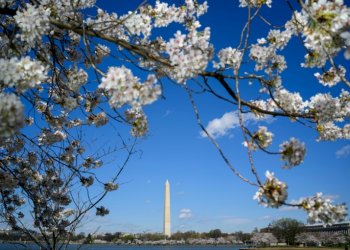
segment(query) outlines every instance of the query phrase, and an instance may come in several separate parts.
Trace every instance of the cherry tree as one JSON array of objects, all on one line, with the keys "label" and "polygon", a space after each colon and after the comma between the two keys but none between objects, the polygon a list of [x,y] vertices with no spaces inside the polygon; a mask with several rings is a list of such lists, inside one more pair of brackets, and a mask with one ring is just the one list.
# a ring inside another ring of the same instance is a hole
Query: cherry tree
[{"label": "cherry tree", "polygon": [[[254,153],[260,151],[279,157],[284,162],[283,168],[290,169],[302,163],[306,153],[306,145],[296,137],[288,138],[280,145],[278,153],[270,150],[274,135],[267,126],[260,126],[254,130],[248,128],[244,118],[248,114],[257,118],[276,117],[305,125],[318,132],[319,140],[350,139],[350,83],[346,75],[346,67],[339,64],[339,58],[350,59],[350,10],[343,0],[287,0],[284,7],[291,13],[287,22],[279,27],[273,26],[261,13],[261,9],[269,9],[273,4],[272,0],[240,0],[231,2],[246,9],[247,17],[237,44],[221,49],[211,43],[210,27],[202,27],[199,18],[209,10],[207,2],[187,0],[178,5],[157,1],[151,3],[143,2],[135,9],[123,15],[99,8],[97,0],[0,0],[1,29],[0,44],[0,191],[1,217],[12,228],[26,232],[38,244],[46,244],[46,248],[57,248],[58,242],[74,231],[86,212],[96,207],[96,215],[107,215],[108,209],[98,205],[108,192],[118,189],[117,179],[134,150],[134,142],[129,143],[120,136],[120,146],[113,151],[123,150],[125,159],[110,181],[100,181],[96,168],[102,167],[101,155],[88,155],[83,148],[87,141],[83,131],[109,124],[127,124],[131,126],[131,136],[138,138],[147,134],[148,124],[143,106],[153,104],[161,95],[161,83],[170,80],[182,87],[187,93],[202,132],[213,144],[223,160],[239,179],[257,188],[254,198],[265,207],[293,206],[306,211],[310,221],[330,224],[345,218],[347,209],[344,204],[336,205],[319,193],[312,197],[301,198],[298,202],[288,202],[288,184],[278,179],[268,168],[263,181],[254,161]],[[217,101],[228,103],[238,116],[253,178],[244,176],[225,154],[213,135],[202,123],[195,96],[197,88],[216,97]],[[289,42],[301,43],[305,53],[303,68],[318,69],[314,76],[315,84],[332,89],[332,94],[316,93],[306,100],[299,91],[289,91],[281,75],[287,68],[288,59],[282,54]],[[251,38],[252,24],[256,19],[271,25],[271,30],[256,41]],[[180,28],[170,37],[153,34],[175,22]],[[252,89],[248,98],[242,87],[250,83],[259,84],[259,90]],[[98,184],[102,190],[90,196],[90,189]],[[26,225],[23,218],[30,207],[27,217],[33,220],[32,225]],[[45,241],[36,238],[31,229],[39,231]],[[102,64],[107,61],[109,66],[106,70]]]},{"label": "cherry tree", "polygon": [[272,244],[277,244],[278,242],[277,238],[271,233],[260,233],[256,232],[258,233],[254,233],[251,240],[255,245],[262,246],[270,246]]},{"label": "cherry tree", "polygon": [[307,246],[317,246],[321,244],[321,240],[317,236],[317,234],[308,232],[304,232],[297,235],[296,236],[296,242],[299,243],[305,244]]},{"label": "cherry tree", "polygon": [[318,237],[323,244],[326,245],[343,244],[348,242],[348,236],[341,232],[322,232],[316,235],[318,236]]},{"label": "cherry tree", "polygon": [[305,232],[298,234],[296,237],[296,242],[303,243],[307,245],[320,245],[320,244],[324,245],[328,245],[343,244],[347,242],[348,236],[341,232]]}]

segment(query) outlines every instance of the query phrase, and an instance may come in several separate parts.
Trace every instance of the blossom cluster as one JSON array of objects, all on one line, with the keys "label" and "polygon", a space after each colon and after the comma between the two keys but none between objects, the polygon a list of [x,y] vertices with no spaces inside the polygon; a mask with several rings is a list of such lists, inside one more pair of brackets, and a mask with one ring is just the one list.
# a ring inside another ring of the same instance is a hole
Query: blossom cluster
[{"label": "blossom cluster", "polygon": [[[71,202],[71,199],[69,195],[68,189],[64,187],[64,182],[58,172],[52,169],[47,169],[38,179],[37,183],[37,188],[41,187],[41,193],[37,192],[39,190],[32,190],[35,191],[32,198],[36,205],[34,212],[34,227],[40,228],[44,228],[51,232],[63,231],[69,224],[66,217],[73,214],[64,208],[64,206],[68,206]],[[55,204],[59,204],[59,206],[52,206],[51,203]]]},{"label": "blossom cluster", "polygon": [[256,7],[260,7],[264,4],[265,4],[269,7],[271,7],[272,1],[273,0],[240,0],[240,5],[238,6],[243,7],[249,7],[247,6]]},{"label": "blossom cluster", "polygon": [[16,95],[12,94],[0,93],[0,138],[6,138],[10,137],[17,132],[21,128],[24,126],[24,109],[23,105],[20,100]]},{"label": "blossom cluster", "polygon": [[112,191],[117,190],[119,186],[118,185],[118,184],[111,182],[109,182],[105,184],[104,187],[105,191],[109,192]]},{"label": "blossom cluster", "polygon": [[2,8],[7,6],[11,6],[14,2],[16,0],[0,0],[0,7]]},{"label": "blossom cluster", "polygon": [[94,182],[94,180],[93,176],[90,175],[89,177],[82,177],[80,178],[80,182],[81,182],[83,186],[87,187],[91,186]]},{"label": "blossom cluster", "polygon": [[[77,159],[77,156],[83,154],[85,150],[81,145],[80,147],[80,142],[76,140],[75,140],[71,142],[69,146],[65,147],[64,151],[61,153],[59,158],[61,161],[70,165],[74,165],[74,163]],[[49,162],[45,165],[51,165],[53,164]]]},{"label": "blossom cluster", "polygon": [[[33,166],[34,162],[41,154],[37,154],[29,151],[27,161],[26,158],[14,160],[8,160],[7,164],[14,164],[18,166],[18,168],[14,168],[12,174],[0,171],[0,189],[3,195],[0,200],[1,202],[6,203],[6,215],[9,225],[17,229],[17,219],[22,219],[25,215],[21,212],[16,213],[17,209],[21,206],[26,203],[26,199],[18,194],[15,193],[14,188],[18,187],[20,181],[22,187],[31,192],[30,198],[35,204],[32,214],[34,221],[33,226],[37,228],[44,228],[49,232],[55,232],[62,233],[69,224],[67,217],[74,215],[76,211],[73,209],[63,207],[69,205],[71,201],[68,190],[64,185],[65,184],[58,172],[52,169],[48,169],[40,174]],[[43,161],[48,160],[43,158]]]},{"label": "blossom cluster", "polygon": [[79,92],[80,87],[87,83],[88,77],[88,75],[86,71],[82,69],[73,68],[69,70],[68,70],[66,74],[67,74],[67,80],[66,85],[68,86],[70,90],[75,92]]},{"label": "blossom cluster", "polygon": [[233,47],[229,47],[219,51],[218,56],[218,57],[220,61],[219,63],[215,63],[214,66],[216,68],[223,68],[227,65],[234,68],[234,69],[239,67],[240,64],[242,59],[242,52],[236,49],[231,48]]},{"label": "blossom cluster", "polygon": [[322,74],[322,75],[318,72],[314,74],[315,76],[319,81],[319,82],[325,86],[331,87],[334,86],[340,82],[342,77],[345,77],[346,70],[345,69],[342,65],[338,68],[332,67],[327,71]]},{"label": "blossom cluster", "polygon": [[[328,140],[345,139],[349,139],[350,137],[350,124],[348,123],[341,127],[333,121],[329,121],[327,122],[322,122],[318,123],[317,128],[318,133],[319,131],[319,140]],[[334,114],[335,118],[335,120],[342,122],[343,118],[347,118],[350,117],[350,105],[349,100],[350,102],[350,97],[348,92],[343,90],[340,96],[340,99],[335,99],[336,101],[336,106],[339,107],[340,113],[336,114]]]},{"label": "blossom cluster", "polygon": [[87,18],[86,22],[88,26],[97,31],[103,30],[105,34],[125,40],[129,41],[131,36],[136,36],[141,39],[141,33],[143,42],[147,42],[151,34],[153,28],[161,27],[165,27],[174,22],[185,24],[194,22],[197,23],[196,18],[204,14],[208,10],[207,2],[200,4],[192,0],[186,0],[184,5],[180,7],[176,7],[175,5],[170,6],[166,3],[163,3],[157,0],[154,7],[149,5],[141,6],[138,11],[130,12],[119,17],[115,12],[110,14],[101,9],[97,9],[97,18]]},{"label": "blossom cluster", "polygon": [[146,116],[144,114],[141,106],[149,104],[155,101],[161,93],[161,89],[159,85],[156,85],[157,80],[154,75],[149,75],[146,81],[142,84],[140,83],[138,78],[133,75],[131,70],[124,66],[120,67],[109,67],[106,77],[103,77],[99,87],[108,91],[109,95],[109,102],[111,106],[119,108],[127,104],[133,108],[126,110],[126,117],[133,127],[132,134],[136,136],[141,136],[145,134],[148,129]]},{"label": "blossom cluster", "polygon": [[18,184],[18,182],[10,173],[6,172],[4,172],[0,171],[0,190],[6,189],[10,190],[16,188]]},{"label": "blossom cluster", "polygon": [[315,112],[317,121],[320,123],[324,123],[339,119],[341,117],[339,117],[341,113],[341,109],[339,100],[337,98],[333,98],[330,94],[323,94],[319,93],[312,97],[311,98],[308,104],[308,108],[310,108],[311,112]]},{"label": "blossom cluster", "polygon": [[171,23],[178,19],[177,17],[179,14],[179,10],[175,5],[169,6],[169,4],[164,2],[159,2],[161,1],[157,0],[155,4],[155,5],[151,11],[151,14],[154,19],[154,26],[157,27],[165,27],[169,25]]},{"label": "blossom cluster", "polygon": [[[155,27],[163,27],[168,25],[173,22],[177,22],[185,25],[189,33],[185,36],[179,31],[175,34],[175,38],[172,38],[165,44],[163,52],[169,54],[170,63],[174,66],[165,70],[172,78],[179,82],[184,82],[189,78],[194,76],[205,69],[212,54],[212,49],[209,43],[210,31],[207,27],[202,33],[196,30],[201,26],[196,18],[202,15],[206,12],[208,7],[206,2],[199,4],[195,1],[191,0],[186,0],[184,5],[180,7],[170,6],[157,0],[154,7],[148,5],[140,7],[139,11],[131,12],[123,16],[119,16],[115,13],[110,14],[100,9],[97,10],[97,17],[94,19],[90,17],[86,20],[88,27],[96,31],[103,30],[104,34],[124,40],[129,41],[131,37],[137,36],[139,38],[143,37],[137,42],[149,46],[150,44],[148,40],[151,34],[151,30]],[[141,66],[147,65],[144,61],[140,61]],[[109,25],[114,22],[117,25]]]},{"label": "blossom cluster", "polygon": [[99,63],[101,62],[103,58],[109,55],[111,51],[110,52],[110,48],[105,45],[99,44],[98,43],[95,47],[95,52],[94,50],[95,58],[96,62]]},{"label": "blossom cluster", "polygon": [[188,79],[195,76],[204,70],[207,66],[208,62],[212,56],[212,47],[209,42],[210,34],[210,30],[208,27],[203,30],[205,31],[199,32],[197,31],[195,26],[192,26],[191,30],[187,35],[183,34],[179,31],[175,34],[175,37],[170,39],[166,46],[166,51],[169,55],[171,64],[174,67],[169,71],[170,76],[178,82],[183,83]]},{"label": "blossom cluster", "polygon": [[350,13],[350,9],[344,5],[343,0],[331,1],[320,0],[316,1],[311,1],[307,0],[301,14],[305,16],[309,20],[308,25],[304,27],[303,34],[305,37],[304,43],[306,47],[312,51],[319,51],[321,47],[321,53],[329,54],[333,52],[333,53],[340,49],[339,45],[335,43],[335,38],[339,36],[349,25]]},{"label": "blossom cluster", "polygon": [[306,198],[300,200],[301,207],[308,213],[308,221],[311,223],[319,223],[321,222],[327,225],[330,225],[342,220],[344,220],[347,215],[347,209],[345,205],[333,205],[331,199],[324,197],[322,193],[317,193],[314,197]]},{"label": "blossom cluster", "polygon": [[140,108],[136,107],[135,109],[135,107],[127,110],[126,109],[125,115],[127,120],[132,126],[131,134],[136,137],[139,137],[145,135],[148,130],[148,123],[147,118],[143,111]]},{"label": "blossom cluster", "polygon": [[259,147],[264,149],[271,145],[272,141],[273,133],[269,132],[265,126],[259,126],[259,129],[252,135],[252,139],[251,142],[246,142],[242,145],[246,146],[250,146],[248,147],[252,150],[255,150],[259,148]]},{"label": "blossom cluster", "polygon": [[[6,139],[1,141],[0,144],[0,148],[1,150],[5,150],[7,151],[9,155],[11,155],[15,153],[19,152],[23,149],[24,145],[24,141],[21,139],[15,138],[17,139],[12,138],[8,138]],[[2,159],[6,162],[8,159],[5,157]]]},{"label": "blossom cluster", "polygon": [[344,57],[348,60],[350,59],[350,32],[346,31],[342,33],[341,32],[340,37],[344,39],[344,43],[346,48],[344,53]]},{"label": "blossom cluster", "polygon": [[21,90],[25,90],[29,88],[33,88],[42,83],[47,77],[47,69],[41,62],[37,60],[33,60],[28,56],[19,59],[13,56],[11,59],[6,59],[0,58],[0,81],[8,87],[15,87]]},{"label": "blossom cluster", "polygon": [[288,141],[283,142],[280,146],[281,158],[281,160],[285,162],[285,164],[284,168],[291,168],[295,166],[299,165],[303,162],[306,153],[305,144],[300,142],[295,138],[290,138],[290,140]]},{"label": "blossom cluster", "polygon": [[75,19],[77,11],[84,9],[89,8],[95,5],[96,4],[96,0],[62,0],[58,1],[54,0],[41,0],[40,3],[44,8],[50,9],[51,13],[52,16],[57,19],[64,21],[66,21],[70,19]]},{"label": "blossom cluster", "polygon": [[266,176],[266,180],[264,184],[260,187],[253,198],[258,200],[259,204],[262,204],[267,207],[271,207],[275,208],[279,207],[284,203],[287,198],[288,195],[287,190],[287,185],[283,182],[280,181],[275,177],[273,172],[266,171],[265,176]]},{"label": "blossom cluster", "polygon": [[122,22],[124,27],[126,31],[132,36],[133,36],[135,35],[139,37],[142,33],[144,39],[147,40],[148,38],[151,34],[152,25],[151,24],[151,17],[142,13],[136,13],[129,11],[129,13],[120,17],[119,19],[124,21]]},{"label": "blossom cluster", "polygon": [[350,124],[347,124],[342,128],[338,126],[333,122],[325,122],[327,123],[318,124],[317,127],[317,131],[319,132],[319,136],[318,140],[329,140],[333,141],[339,139],[350,139]]},{"label": "blossom cluster", "polygon": [[258,100],[250,101],[253,105],[264,110],[271,111],[281,110],[289,114],[300,114],[313,115],[314,119],[317,123],[317,130],[319,133],[319,140],[334,140],[344,138],[350,138],[349,130],[350,124],[342,123],[350,117],[350,96],[348,91],[342,90],[339,97],[332,97],[329,93],[325,94],[318,93],[311,97],[309,100],[303,101],[301,96],[298,92],[292,93],[285,89],[277,88],[274,92],[274,99]]},{"label": "blossom cluster", "polygon": [[303,110],[305,106],[305,104],[302,99],[302,98],[298,92],[294,93],[292,93],[287,90],[282,88],[277,88],[274,93],[274,97],[277,103],[277,107],[288,113],[297,113]]},{"label": "blossom cluster", "polygon": [[283,72],[287,67],[286,62],[284,56],[276,54],[276,48],[273,46],[262,46],[258,44],[256,44],[251,47],[250,52],[250,58],[256,62],[255,69],[256,71],[263,70],[268,74],[272,73],[277,71],[279,73]]},{"label": "blossom cluster", "polygon": [[314,1],[306,0],[300,15],[307,20],[302,31],[302,35],[305,37],[304,42],[305,46],[311,51],[306,57],[306,62],[303,66],[312,67],[322,67],[326,62],[330,54],[332,56],[341,50],[343,45],[347,46],[345,56],[347,57],[348,49],[347,30],[349,26],[350,14],[350,8],[344,5],[344,1],[342,0],[333,1],[325,0],[320,0]]},{"label": "blossom cluster", "polygon": [[101,112],[96,115],[92,114],[89,115],[88,120],[88,124],[92,124],[96,126],[97,127],[103,126],[103,125],[107,124],[109,120],[105,112]]},{"label": "blossom cluster", "polygon": [[44,145],[48,145],[56,143],[61,141],[65,139],[68,136],[62,131],[58,130],[53,132],[49,130],[43,130],[41,135],[39,136],[38,141],[40,144]]},{"label": "blossom cluster", "polygon": [[95,160],[92,156],[88,156],[90,157],[87,157],[84,161],[82,165],[85,168],[98,168],[102,166],[103,162],[100,160]]},{"label": "blossom cluster", "polygon": [[47,33],[50,29],[49,19],[50,17],[50,8],[44,8],[42,5],[36,6],[30,4],[26,4],[26,8],[20,11],[18,11],[14,17],[18,26],[21,30],[20,36],[21,40],[26,42],[32,46],[41,41],[42,35]]},{"label": "blossom cluster", "polygon": [[283,49],[287,44],[290,40],[292,35],[292,31],[289,29],[287,28],[283,31],[274,29],[269,31],[267,38],[267,40],[270,44],[272,46],[276,48],[277,49]]},{"label": "blossom cluster", "polygon": [[101,207],[97,207],[96,210],[96,215],[99,216],[104,216],[108,214],[109,214],[109,210],[103,206],[99,206]]},{"label": "blossom cluster", "polygon": [[66,209],[61,212],[61,216],[68,217],[74,215],[76,211],[72,209]]},{"label": "blossom cluster", "polygon": [[129,41],[129,37],[125,34],[125,30],[123,26],[121,25],[109,25],[112,24],[118,24],[121,22],[120,21],[117,14],[116,13],[112,13],[110,14],[101,9],[97,9],[97,13],[96,18],[92,18],[90,17],[85,20],[85,21],[89,28],[94,29],[92,30],[98,31],[103,30],[104,34],[108,35],[112,37],[117,37],[124,40]]},{"label": "blossom cluster", "polygon": [[192,22],[196,20],[195,16],[199,17],[200,16],[207,12],[208,6],[206,1],[200,4],[196,1],[190,0],[186,0],[184,5],[180,7],[176,7],[174,4],[170,6],[166,3],[161,2],[157,0],[155,6],[150,8],[149,11],[150,16],[154,19],[154,27],[167,27],[170,23],[175,22],[181,23]]},{"label": "blossom cluster", "polygon": [[101,83],[98,87],[107,90],[110,96],[109,102],[111,106],[118,108],[126,104],[133,106],[137,106],[139,104],[144,105],[149,104],[153,102],[157,99],[161,92],[160,86],[155,84],[156,83],[156,79],[154,75],[149,75],[147,81],[142,84],[139,82],[139,78],[135,77],[130,69],[129,69],[124,66],[119,67],[109,67],[108,71],[106,76],[102,78]]}]

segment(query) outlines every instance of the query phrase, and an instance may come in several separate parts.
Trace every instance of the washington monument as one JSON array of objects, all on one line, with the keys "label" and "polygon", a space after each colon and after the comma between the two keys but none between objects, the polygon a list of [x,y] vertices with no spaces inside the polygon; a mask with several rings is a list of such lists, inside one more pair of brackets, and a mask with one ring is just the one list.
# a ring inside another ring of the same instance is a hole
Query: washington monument
[{"label": "washington monument", "polygon": [[170,211],[170,185],[168,180],[166,180],[165,185],[165,191],[164,208],[164,235],[167,237],[171,237],[171,228]]}]

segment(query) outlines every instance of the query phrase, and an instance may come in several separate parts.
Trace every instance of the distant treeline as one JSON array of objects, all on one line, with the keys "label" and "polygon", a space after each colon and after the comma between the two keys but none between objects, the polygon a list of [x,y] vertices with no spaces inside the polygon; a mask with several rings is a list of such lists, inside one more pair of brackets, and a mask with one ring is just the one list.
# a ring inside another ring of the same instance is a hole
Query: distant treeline
[{"label": "distant treeline", "polygon": [[[232,244],[253,244],[257,246],[268,246],[282,243],[293,246],[303,244],[303,245],[316,246],[325,245],[329,246],[333,245],[346,245],[350,243],[349,231],[339,231],[329,232],[317,231],[313,232],[306,228],[302,222],[289,218],[282,218],[271,223],[265,228],[259,230],[256,228],[250,233],[239,231],[231,233],[227,233],[223,232],[219,229],[214,229],[207,232],[198,232],[194,231],[180,232],[176,232],[167,238],[161,233],[147,233],[133,234],[120,232],[100,234],[86,234],[82,232],[78,234],[70,235],[71,242],[86,243],[84,244],[95,243],[136,244]],[[31,241],[25,234],[13,231],[0,230],[0,241]],[[36,234],[38,239],[40,240],[40,234]],[[164,242],[165,238],[168,241]]]}]

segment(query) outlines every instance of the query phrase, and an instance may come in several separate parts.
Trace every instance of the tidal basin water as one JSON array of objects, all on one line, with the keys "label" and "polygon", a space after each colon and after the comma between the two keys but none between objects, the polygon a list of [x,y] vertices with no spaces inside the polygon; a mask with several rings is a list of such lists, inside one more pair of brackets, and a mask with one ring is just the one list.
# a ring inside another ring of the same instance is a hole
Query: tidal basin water
[{"label": "tidal basin water", "polygon": [[[231,245],[227,246],[128,246],[112,245],[95,244],[87,245],[82,246],[78,245],[70,245],[67,250],[75,250],[79,249],[84,250],[239,250],[239,246],[235,246]],[[22,250],[26,249],[31,250],[39,250],[38,246],[33,245],[29,245],[23,246],[15,244],[0,244],[0,250]]]}]

